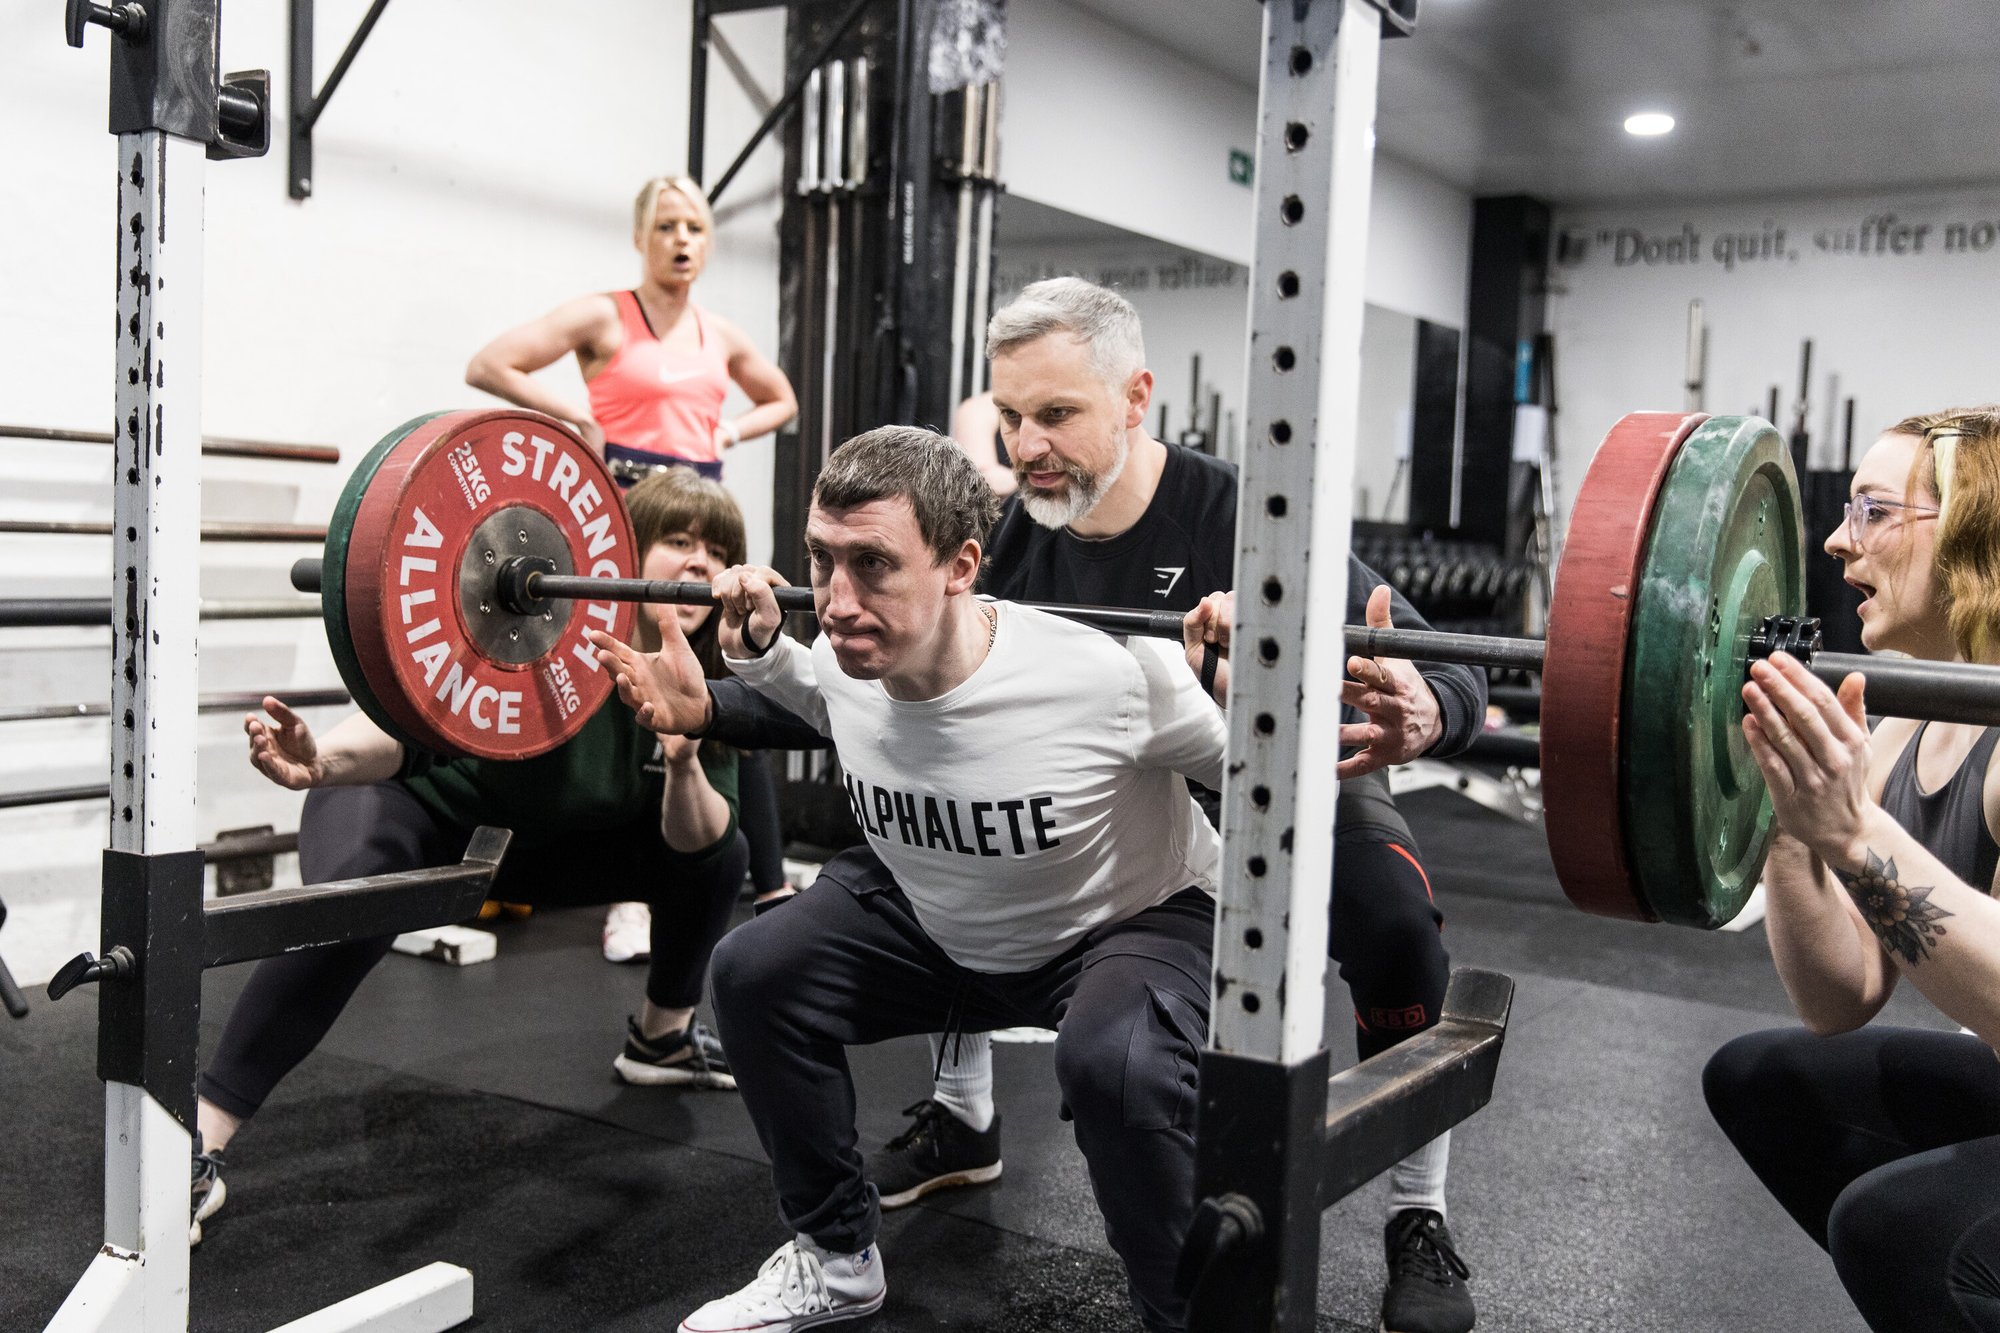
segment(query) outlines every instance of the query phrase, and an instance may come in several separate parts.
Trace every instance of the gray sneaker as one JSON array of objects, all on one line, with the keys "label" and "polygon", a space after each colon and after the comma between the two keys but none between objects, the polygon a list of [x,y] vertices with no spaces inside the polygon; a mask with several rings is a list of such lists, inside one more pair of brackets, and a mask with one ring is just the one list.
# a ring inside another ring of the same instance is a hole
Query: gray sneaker
[{"label": "gray sneaker", "polygon": [[668,1037],[647,1040],[642,1034],[635,1019],[628,1017],[628,1034],[623,1050],[613,1063],[620,1078],[629,1083],[652,1086],[670,1085],[732,1090],[737,1086],[719,1039],[698,1020],[691,1020],[686,1030]]}]

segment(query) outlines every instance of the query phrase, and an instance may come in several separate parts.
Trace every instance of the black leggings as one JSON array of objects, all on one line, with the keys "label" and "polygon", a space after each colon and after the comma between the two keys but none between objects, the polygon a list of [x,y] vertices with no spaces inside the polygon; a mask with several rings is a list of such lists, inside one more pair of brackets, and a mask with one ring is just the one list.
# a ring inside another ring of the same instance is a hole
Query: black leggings
[{"label": "black leggings", "polygon": [[1714,1117],[1753,1171],[1804,1230],[1828,1251],[1846,1290],[1875,1333],[2000,1333],[2000,1059],[1977,1037],[1883,1026],[1820,1039],[1798,1028],[1758,1032],[1733,1040],[1712,1057],[1704,1072],[1703,1089]]},{"label": "black leggings", "polygon": [[766,751],[742,751],[738,767],[739,823],[749,848],[749,874],[754,892],[761,897],[784,886],[783,852],[785,843],[782,829],[776,780]]},{"label": "black leggings", "polygon": [[[709,957],[725,930],[746,874],[747,854],[740,833],[702,857],[683,856],[665,847],[654,818],[621,829],[582,833],[559,845],[509,851],[491,891],[495,898],[550,907],[585,905],[625,899],[648,902],[652,909],[652,954],[646,985],[646,997],[661,1008],[693,1008],[702,993]],[[253,1115],[279,1081],[317,1046],[366,976],[391,947],[390,935],[274,956],[257,964],[197,1085],[201,1096],[240,1119]],[[456,863],[464,852],[471,830],[442,822],[398,783],[328,788],[308,793],[298,835],[301,878],[309,884]]]},{"label": "black leggings", "polygon": [[1449,976],[1449,961],[1441,936],[1443,918],[1435,905],[1426,875],[1412,852],[1395,841],[1341,841],[1335,851],[1335,882],[1329,914],[1329,951],[1353,999],[1358,1057],[1365,1059],[1437,1024]]}]

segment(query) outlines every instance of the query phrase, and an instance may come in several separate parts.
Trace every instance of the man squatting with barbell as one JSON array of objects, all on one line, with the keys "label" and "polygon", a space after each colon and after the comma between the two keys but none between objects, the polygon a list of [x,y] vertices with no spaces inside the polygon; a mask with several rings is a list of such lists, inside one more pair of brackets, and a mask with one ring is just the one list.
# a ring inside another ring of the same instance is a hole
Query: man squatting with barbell
[{"label": "man squatting with barbell", "polygon": [[[1022,596],[1186,608],[1196,602],[1195,589],[1226,585],[1233,562],[1234,474],[1226,465],[1160,445],[1140,429],[1150,393],[1136,315],[1120,297],[1073,279],[1037,284],[993,321],[990,346],[1014,455],[1032,504],[1007,511],[996,545],[1019,552],[989,570],[989,585]],[[1380,775],[1343,786],[1342,894],[1333,922],[1336,955],[1361,1007],[1398,983],[1419,995],[1422,1017],[1401,1028],[1357,1018],[1363,1056],[1433,1024],[1446,977],[1438,916]],[[1359,662],[1347,697],[1374,713],[1370,723],[1352,722],[1342,740],[1364,748],[1339,768],[1350,779],[1420,753],[1460,749],[1474,733],[1483,701],[1482,681],[1465,668],[1407,668]],[[1443,1144],[1413,1156],[1392,1178],[1391,1287],[1384,1303],[1385,1327],[1418,1330],[1470,1327],[1473,1311],[1442,1217]],[[998,1138],[957,1126],[969,1082],[990,1118],[990,1066],[983,1044],[940,1082],[940,1096],[909,1134],[869,1161],[867,1176],[878,1186],[888,1177],[923,1180],[949,1170],[951,1149]],[[784,743],[752,720],[760,714],[723,682],[709,734],[748,730],[763,741]],[[1350,562],[1355,614],[1386,624],[1389,600],[1378,576]],[[1174,561],[1185,581],[1154,572]],[[1406,604],[1398,621],[1422,624]],[[987,1159],[997,1166],[997,1141]]]}]

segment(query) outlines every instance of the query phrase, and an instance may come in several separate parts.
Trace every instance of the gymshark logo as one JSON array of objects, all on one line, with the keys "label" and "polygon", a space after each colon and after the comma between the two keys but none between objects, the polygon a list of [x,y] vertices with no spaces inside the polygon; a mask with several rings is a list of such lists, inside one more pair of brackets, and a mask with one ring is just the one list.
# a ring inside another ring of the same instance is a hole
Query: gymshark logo
[{"label": "gymshark logo", "polygon": [[1185,567],[1155,567],[1154,571],[1156,575],[1165,579],[1164,586],[1156,588],[1155,594],[1164,598],[1168,596],[1185,571]]},{"label": "gymshark logo", "polygon": [[663,366],[659,370],[659,380],[664,383],[676,383],[697,377],[705,372],[699,368],[683,371],[672,371]]}]

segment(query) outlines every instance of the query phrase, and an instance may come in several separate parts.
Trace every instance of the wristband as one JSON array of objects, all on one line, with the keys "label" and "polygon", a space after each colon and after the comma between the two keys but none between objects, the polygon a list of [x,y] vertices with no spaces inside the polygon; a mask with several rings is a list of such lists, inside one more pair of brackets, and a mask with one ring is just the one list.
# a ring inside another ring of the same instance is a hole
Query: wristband
[{"label": "wristband", "polygon": [[737,660],[751,661],[758,660],[767,655],[783,632],[782,621],[773,631],[770,637],[761,647],[756,644],[747,619],[743,627],[742,635],[745,645],[753,650],[747,658]]},{"label": "wristband", "polygon": [[725,420],[720,423],[720,427],[727,435],[731,446],[741,444],[741,435],[739,427],[732,421]]}]

